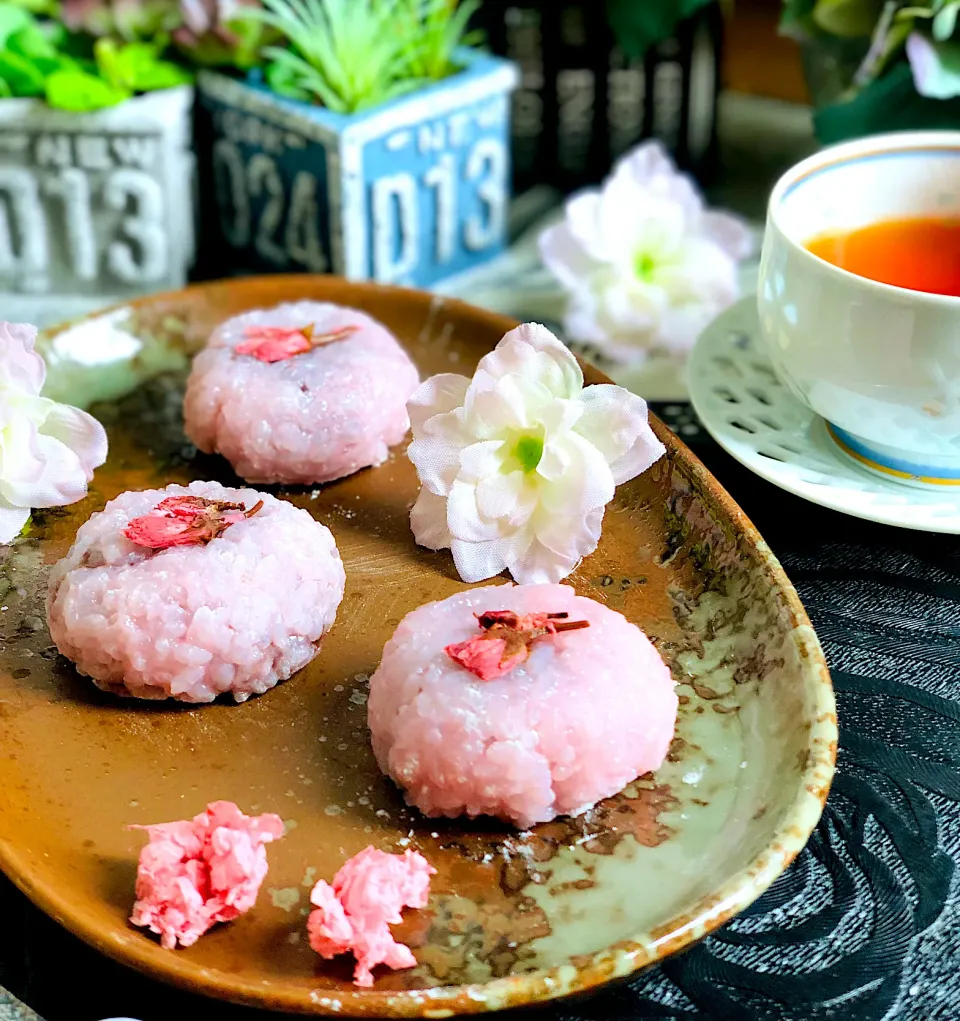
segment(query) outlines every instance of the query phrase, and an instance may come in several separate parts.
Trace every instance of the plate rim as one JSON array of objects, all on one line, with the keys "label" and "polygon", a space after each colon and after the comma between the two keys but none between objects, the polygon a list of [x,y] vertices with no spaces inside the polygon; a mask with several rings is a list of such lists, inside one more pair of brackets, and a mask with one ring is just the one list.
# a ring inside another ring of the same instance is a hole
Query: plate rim
[{"label": "plate rim", "polygon": [[[239,979],[199,966],[145,938],[127,940],[72,916],[70,905],[51,883],[31,881],[11,841],[0,840],[0,869],[39,909],[102,954],[149,977],[192,993],[248,1006],[291,1013],[348,1017],[439,1018],[492,1011],[553,1000],[594,990],[612,980],[625,977],[698,941],[753,903],[794,860],[819,822],[835,770],[838,733],[834,692],[824,654],[797,593],[780,564],[745,513],[690,449],[651,412],[651,425],[673,459],[682,465],[689,481],[735,523],[747,549],[754,554],[767,581],[780,592],[798,655],[807,665],[805,675],[811,722],[806,759],[793,799],[771,841],[745,866],[659,928],[618,942],[577,961],[479,983],[431,987],[419,990],[305,990]],[[215,287],[245,288],[255,291],[258,285],[302,287],[320,277],[356,288],[390,292],[408,303],[428,301],[452,306],[505,332],[518,324],[515,320],[456,299],[407,288],[318,274],[280,274],[211,280],[117,304],[42,331],[51,338],[71,325],[121,309],[136,309]],[[610,383],[608,376],[579,358],[587,383]]]}]

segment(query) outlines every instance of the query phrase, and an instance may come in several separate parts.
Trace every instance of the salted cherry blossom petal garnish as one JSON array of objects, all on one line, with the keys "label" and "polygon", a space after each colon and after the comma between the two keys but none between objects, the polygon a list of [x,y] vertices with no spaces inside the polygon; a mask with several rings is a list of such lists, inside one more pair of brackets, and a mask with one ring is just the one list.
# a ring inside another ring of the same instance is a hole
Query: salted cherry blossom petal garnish
[{"label": "salted cherry blossom petal garnish", "polygon": [[257,514],[263,507],[262,499],[248,510],[243,504],[224,501],[212,501],[202,497],[186,495],[165,498],[150,513],[132,519],[122,533],[134,543],[157,551],[181,545],[205,545],[222,534],[230,526]]},{"label": "salted cherry blossom petal garnish", "polygon": [[590,626],[589,621],[568,621],[569,613],[533,613],[521,615],[509,610],[485,611],[477,617],[481,633],[463,642],[446,646],[444,651],[453,660],[484,681],[495,679],[508,673],[526,660],[535,641],[562,632],[582,629]]},{"label": "salted cherry blossom petal garnish", "polygon": [[248,355],[267,363],[278,362],[310,351],[316,348],[344,340],[359,330],[359,325],[350,324],[320,333],[316,332],[314,325],[310,324],[299,328],[293,328],[262,326],[250,326],[244,332],[244,340],[233,349],[240,355]]},{"label": "salted cherry blossom petal garnish", "polygon": [[356,957],[354,981],[358,987],[373,986],[372,968],[382,964],[394,969],[413,968],[417,962],[410,948],[396,940],[389,927],[401,921],[403,907],[422,908],[427,906],[431,876],[437,872],[420,853],[409,849],[402,854],[391,854],[370,846],[344,863],[330,884],[322,880],[312,889],[310,900],[314,908],[307,921],[310,947],[327,960],[348,951]]},{"label": "salted cherry blossom petal garnish", "polygon": [[85,412],[40,396],[46,373],[45,362],[35,350],[36,330],[33,326],[0,321],[0,545],[12,542],[24,527],[32,509],[67,505],[83,499],[94,472],[106,459],[108,446],[106,433],[98,421]]},{"label": "salted cherry blossom petal garnish", "polygon": [[641,363],[652,351],[684,356],[707,324],[738,297],[737,263],[750,253],[752,241],[747,225],[729,214],[708,210],[692,181],[677,170],[659,141],[645,142],[621,159],[600,188],[581,191],[566,201],[564,221],[545,230],[539,238],[542,261],[568,294],[563,328],[569,339],[590,344],[609,358],[624,363]]},{"label": "salted cherry blossom petal garnish", "polygon": [[233,802],[217,801],[191,820],[130,828],[146,831],[150,840],[140,853],[136,883],[136,901],[130,918],[133,925],[147,928],[160,936],[164,949],[192,946],[211,926],[235,919],[253,907],[268,867],[265,845],[284,836],[285,826],[277,814],[248,817]]},{"label": "salted cherry blossom petal garnish", "polygon": [[585,386],[578,362],[546,327],[528,323],[506,334],[495,350],[482,359],[472,379],[447,373],[425,380],[408,404],[414,435],[407,452],[421,481],[421,492],[410,514],[416,542],[431,549],[450,548],[462,580],[476,583],[506,570],[522,584],[559,582],[598,546],[605,505],[613,498],[616,486],[638,476],[666,452],[649,425],[645,401],[621,387],[608,384]]}]

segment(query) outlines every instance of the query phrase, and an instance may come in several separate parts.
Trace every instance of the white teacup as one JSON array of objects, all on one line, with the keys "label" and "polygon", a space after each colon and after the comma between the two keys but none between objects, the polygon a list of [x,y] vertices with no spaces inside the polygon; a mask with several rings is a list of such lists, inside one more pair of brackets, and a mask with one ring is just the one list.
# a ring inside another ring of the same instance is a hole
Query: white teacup
[{"label": "white teacup", "polygon": [[960,485],[960,297],[925,293],[871,281],[834,266],[807,251],[803,245],[822,232],[860,227],[892,219],[918,217],[960,218],[960,132],[903,132],[871,137],[825,149],[789,170],[776,185],[770,199],[761,264],[758,297],[760,321],[771,362],[780,380],[825,422],[838,445],[868,468],[911,485]]}]

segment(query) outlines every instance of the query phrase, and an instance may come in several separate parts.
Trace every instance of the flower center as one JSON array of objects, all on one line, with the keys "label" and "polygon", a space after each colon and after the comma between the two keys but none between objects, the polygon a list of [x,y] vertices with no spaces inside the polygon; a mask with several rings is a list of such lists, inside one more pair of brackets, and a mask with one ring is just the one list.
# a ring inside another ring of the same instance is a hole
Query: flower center
[{"label": "flower center", "polygon": [[535,471],[539,464],[543,454],[544,442],[542,435],[525,434],[520,436],[516,441],[513,451],[513,455],[520,465],[522,471],[529,473]]},{"label": "flower center", "polygon": [[657,260],[648,252],[640,252],[635,255],[634,262],[634,268],[637,278],[646,283],[651,282],[657,266]]}]

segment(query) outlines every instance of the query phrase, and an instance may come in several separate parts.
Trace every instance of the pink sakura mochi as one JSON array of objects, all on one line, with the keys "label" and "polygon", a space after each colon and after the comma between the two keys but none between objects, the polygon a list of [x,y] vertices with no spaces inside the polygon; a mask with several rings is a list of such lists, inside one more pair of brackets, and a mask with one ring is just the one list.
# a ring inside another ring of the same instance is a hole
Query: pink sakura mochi
[{"label": "pink sakura mochi", "polygon": [[[578,815],[643,774],[661,767],[674,733],[678,701],[670,671],[644,633],[621,614],[560,584],[509,585],[474,588],[409,612],[385,646],[379,666],[370,681],[368,716],[374,752],[382,770],[404,789],[408,801],[428,816],[493,815],[525,828],[561,815]],[[464,666],[463,644],[482,633],[478,615],[505,610],[525,615],[555,615],[558,623],[588,622],[588,627],[538,636],[505,673],[485,681]]]},{"label": "pink sakura mochi", "polygon": [[[203,703],[229,692],[238,703],[267,690],[305,666],[317,655],[322,637],[332,626],[344,591],[345,572],[331,532],[305,510],[252,489],[228,489],[215,482],[193,482],[189,486],[120,494],[80,527],[71,550],[51,571],[46,611],[51,635],[58,649],[101,689],[144,698]],[[224,520],[204,531],[189,517],[176,517],[158,507],[205,504],[218,500],[240,508],[221,515]],[[171,532],[169,548],[151,548],[129,538],[127,532],[146,542],[165,528]],[[198,530],[207,541],[195,544],[189,540]]]},{"label": "pink sakura mochi", "polygon": [[311,893],[311,903],[315,906],[308,919],[309,945],[326,960],[350,951],[356,958],[354,981],[358,986],[367,987],[373,984],[371,969],[380,963],[397,970],[414,967],[417,961],[409,948],[395,940],[387,926],[401,922],[401,912],[404,907],[421,908],[427,904],[431,876],[436,872],[419,852],[408,850],[402,855],[387,853],[370,846],[349,859],[337,873],[331,885],[323,881],[318,882]]},{"label": "pink sakura mochi", "polygon": [[420,383],[417,370],[392,333],[374,319],[358,310],[327,303],[303,301],[248,312],[226,321],[214,331],[205,349],[195,358],[186,391],[184,407],[186,433],[202,452],[223,454],[239,476],[250,482],[310,484],[336,479],[386,461],[389,447],[402,441],[410,426],[405,403]]},{"label": "pink sakura mochi", "polygon": [[131,917],[132,924],[149,929],[160,936],[163,948],[188,947],[216,923],[232,921],[253,907],[260,887],[268,869],[265,844],[284,836],[284,824],[278,815],[270,814],[248,818],[233,802],[219,801],[208,805],[207,810],[190,820],[140,827],[148,833],[149,841],[140,853],[136,884],[136,900]]}]

